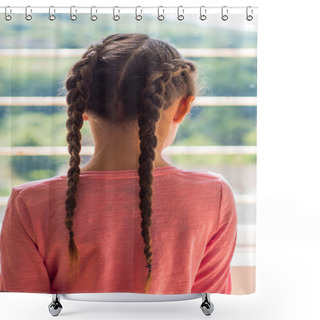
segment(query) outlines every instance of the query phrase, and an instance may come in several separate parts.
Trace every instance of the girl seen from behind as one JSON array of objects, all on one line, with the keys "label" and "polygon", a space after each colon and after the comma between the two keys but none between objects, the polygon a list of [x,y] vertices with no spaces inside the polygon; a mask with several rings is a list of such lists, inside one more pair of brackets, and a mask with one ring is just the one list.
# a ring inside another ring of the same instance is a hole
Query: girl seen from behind
[{"label": "girl seen from behind", "polygon": [[[174,141],[179,125],[190,111],[197,92],[197,69],[195,63],[187,60],[169,43],[143,34],[114,34],[90,45],[79,61],[69,70],[65,82],[67,92],[67,140],[70,156],[68,174],[48,179],[32,181],[13,188],[7,207],[1,233],[0,243],[1,257],[0,291],[20,292],[70,293],[93,292],[123,292],[164,294],[211,293],[231,293],[231,279],[230,264],[235,249],[237,230],[237,212],[232,189],[226,180],[220,175],[205,171],[188,171],[175,167],[163,159],[161,152]],[[94,153],[91,160],[80,169],[81,131],[84,121],[88,121],[94,141]]]}]

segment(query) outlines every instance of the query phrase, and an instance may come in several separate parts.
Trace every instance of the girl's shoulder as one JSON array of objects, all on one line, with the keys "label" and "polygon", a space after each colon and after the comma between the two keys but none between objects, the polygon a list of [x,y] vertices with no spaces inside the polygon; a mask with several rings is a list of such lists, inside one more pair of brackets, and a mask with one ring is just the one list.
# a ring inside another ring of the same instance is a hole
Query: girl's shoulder
[{"label": "girl's shoulder", "polygon": [[199,180],[203,181],[201,180],[220,181],[226,181],[225,177],[220,173],[212,172],[214,171],[198,170],[181,170],[181,173],[184,175],[194,179],[194,181]]},{"label": "girl's shoulder", "polygon": [[[41,192],[41,189],[47,189],[47,188],[52,186],[58,181],[62,181],[61,176],[57,176],[49,178],[48,178],[30,181],[14,186],[13,189],[19,193],[31,192],[32,191]],[[41,194],[38,195],[41,196]]]},{"label": "girl's shoulder", "polygon": [[233,189],[230,183],[225,177],[223,174],[211,171],[199,170],[195,171],[187,170],[183,170],[182,173],[186,179],[187,180],[189,181],[191,186],[195,187],[197,184],[200,185],[212,186],[215,190],[219,189],[224,196],[225,198],[229,198],[234,197],[234,194]]}]

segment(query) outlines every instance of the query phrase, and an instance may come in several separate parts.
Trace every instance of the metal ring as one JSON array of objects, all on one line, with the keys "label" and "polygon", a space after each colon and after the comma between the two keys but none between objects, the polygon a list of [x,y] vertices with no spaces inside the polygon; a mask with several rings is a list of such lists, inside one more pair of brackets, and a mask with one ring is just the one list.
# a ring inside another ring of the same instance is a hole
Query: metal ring
[{"label": "metal ring", "polygon": [[[71,6],[70,9],[70,19],[74,21],[75,20],[77,19],[77,16],[73,14],[72,13],[72,8],[75,8],[75,6]],[[77,12],[76,8],[75,11],[76,12]]]},{"label": "metal ring", "polygon": [[158,6],[158,20],[162,21],[163,19],[164,21],[165,16],[164,18],[164,14],[163,16],[164,12],[164,8],[163,10],[163,15],[162,13],[160,16],[160,7],[163,8],[163,7],[164,6]]},{"label": "metal ring", "polygon": [[[119,8],[117,7],[119,6],[115,6],[114,8],[113,6],[113,20],[118,21],[120,18],[120,16],[115,14],[115,8]],[[120,10],[118,9],[118,13],[120,13]]]},{"label": "metal ring", "polygon": [[[11,7],[10,6],[6,6],[5,9],[5,20],[10,21],[12,18],[12,16],[8,14],[7,13],[7,8]],[[10,10],[11,12],[13,11],[11,10]]]},{"label": "metal ring", "polygon": [[[54,8],[54,6],[50,6],[49,9],[49,20],[51,21],[55,20],[56,16],[55,18],[55,15],[51,14],[51,8]],[[55,13],[55,10],[54,11]]]},{"label": "metal ring", "polygon": [[[30,8],[30,6],[26,6],[25,11],[25,18],[28,22],[29,21],[33,18],[32,17],[30,14],[28,14],[27,10],[28,12],[28,8]],[[30,9],[30,12],[32,12],[32,9]]]},{"label": "metal ring", "polygon": [[[253,20],[253,14],[252,16],[253,12],[252,7],[250,6],[249,5],[246,9],[246,19],[249,21]],[[248,14],[249,10],[249,8],[251,8],[251,15]]]},{"label": "metal ring", "polygon": [[[96,21],[97,19],[97,15],[93,15],[92,11],[94,11],[92,9],[97,7],[93,6],[92,5],[90,12],[90,18],[92,21]],[[97,10],[96,11],[97,13]]]},{"label": "metal ring", "polygon": [[[206,17],[207,8],[206,10],[205,6],[201,6],[200,9],[200,20],[204,21],[205,19],[206,21],[207,15]],[[202,12],[202,8],[204,8],[204,15]]]},{"label": "metal ring", "polygon": [[[227,6],[223,6],[221,10],[221,19],[224,21],[228,20],[228,11]],[[227,12],[224,12],[224,8],[225,10]]]},{"label": "metal ring", "polygon": [[136,6],[135,10],[136,20],[140,21],[142,19],[142,15],[140,13],[138,16],[137,12],[137,10],[139,7],[142,14],[142,11],[141,6]]},{"label": "metal ring", "polygon": [[[178,20],[182,21],[184,18],[184,14],[183,16],[184,11],[183,6],[179,6],[177,10]],[[182,8],[182,14],[180,14],[180,8]]]}]

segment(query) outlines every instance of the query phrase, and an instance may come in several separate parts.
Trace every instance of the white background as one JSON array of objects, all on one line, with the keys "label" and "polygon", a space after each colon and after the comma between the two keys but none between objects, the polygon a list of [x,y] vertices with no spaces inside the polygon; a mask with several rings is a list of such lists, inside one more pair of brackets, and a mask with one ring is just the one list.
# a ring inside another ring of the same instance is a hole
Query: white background
[{"label": "white background", "polygon": [[[319,70],[320,48],[319,44],[320,16],[319,6],[316,1],[276,1],[272,0],[258,1],[197,1],[193,0],[141,1],[100,1],[74,1],[62,0],[23,1],[12,0],[1,2],[1,6],[51,6],[117,6],[179,6],[223,6],[259,6],[258,45],[258,146],[257,165],[258,169],[257,192],[257,280],[256,293],[244,296],[210,295],[216,307],[210,319],[283,320],[307,319],[311,320],[320,319],[319,301],[320,269],[320,203],[320,159],[319,146],[320,130],[319,93],[320,89]],[[187,301],[151,303],[111,303],[62,301],[64,307],[58,318],[65,319],[164,319],[205,319],[199,307],[201,299]],[[40,294],[0,293],[0,316],[2,320],[13,319],[51,319],[47,307],[52,297]]]}]

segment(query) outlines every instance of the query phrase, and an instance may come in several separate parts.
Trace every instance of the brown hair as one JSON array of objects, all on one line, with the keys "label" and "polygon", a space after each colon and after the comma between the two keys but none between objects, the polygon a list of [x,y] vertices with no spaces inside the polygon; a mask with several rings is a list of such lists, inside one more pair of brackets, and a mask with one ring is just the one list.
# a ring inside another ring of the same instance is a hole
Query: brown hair
[{"label": "brown hair", "polygon": [[73,218],[76,207],[76,197],[80,171],[81,130],[83,123],[83,114],[86,110],[105,120],[117,123],[133,120],[138,121],[140,143],[139,170],[138,168],[140,190],[139,194],[140,202],[142,235],[145,245],[144,252],[149,270],[144,289],[147,294],[151,281],[151,270],[152,256],[150,232],[152,209],[152,200],[153,164],[157,142],[157,138],[155,134],[156,124],[160,117],[160,109],[166,110],[179,96],[197,95],[196,79],[197,69],[194,63],[185,59],[175,48],[164,41],[152,38],[145,34],[132,33],[128,34],[119,33],[111,35],[98,42],[91,44],[78,62],[75,63],[68,73],[65,81],[65,85],[68,92],[66,97],[68,118],[66,124],[68,131],[66,139],[70,156],[69,163],[70,167],[67,174],[68,180],[68,187],[66,195],[65,206],[67,213],[65,223],[70,235],[69,246],[70,267],[69,272],[73,273],[78,265],[78,250],[74,241]]}]

